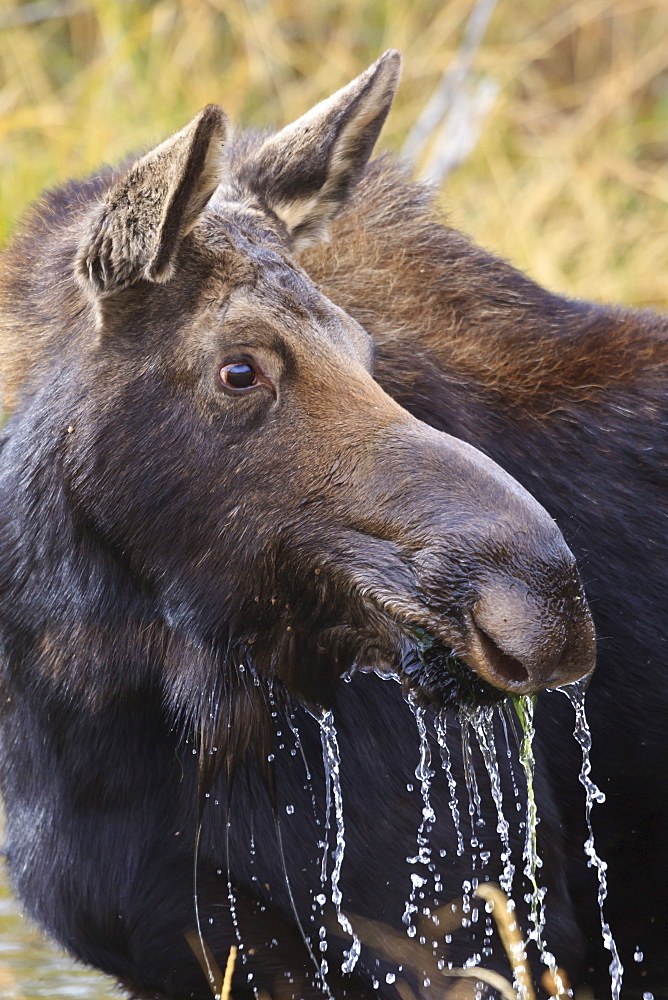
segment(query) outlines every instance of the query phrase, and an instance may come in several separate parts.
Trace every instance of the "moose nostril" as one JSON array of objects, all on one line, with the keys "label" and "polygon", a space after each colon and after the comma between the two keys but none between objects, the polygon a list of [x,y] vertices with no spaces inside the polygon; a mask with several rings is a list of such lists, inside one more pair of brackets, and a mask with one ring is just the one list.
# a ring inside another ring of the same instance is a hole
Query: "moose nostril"
[{"label": "moose nostril", "polygon": [[523,664],[516,658],[503,651],[491,637],[475,622],[473,626],[478,645],[493,684],[500,685],[508,684],[512,687],[526,684],[529,680],[529,673]]},{"label": "moose nostril", "polygon": [[465,615],[463,625],[465,647],[461,655],[472,669],[495,687],[518,694],[533,694],[547,687],[556,687],[576,680],[590,672],[594,665],[595,639],[590,613],[580,591],[573,594],[573,587],[557,582],[550,587],[530,588],[528,583],[514,577],[499,577],[485,580],[479,587],[479,596],[472,608]]}]

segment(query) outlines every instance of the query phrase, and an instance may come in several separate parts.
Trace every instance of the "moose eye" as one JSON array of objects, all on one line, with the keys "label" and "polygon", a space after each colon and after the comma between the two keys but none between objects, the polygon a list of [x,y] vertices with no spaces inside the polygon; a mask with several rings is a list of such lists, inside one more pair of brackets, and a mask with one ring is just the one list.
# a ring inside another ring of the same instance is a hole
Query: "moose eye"
[{"label": "moose eye", "polygon": [[224,365],[220,371],[220,379],[224,386],[230,389],[237,390],[241,390],[248,389],[260,384],[256,370],[252,365],[244,362]]}]

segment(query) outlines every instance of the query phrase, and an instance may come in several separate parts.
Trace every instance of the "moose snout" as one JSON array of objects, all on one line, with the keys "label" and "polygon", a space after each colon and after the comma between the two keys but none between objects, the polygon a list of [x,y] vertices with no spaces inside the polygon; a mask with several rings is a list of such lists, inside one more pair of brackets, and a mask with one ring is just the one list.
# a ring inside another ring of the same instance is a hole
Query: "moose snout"
[{"label": "moose snout", "polygon": [[[555,521],[525,489],[481,453],[448,435],[410,426],[404,433],[414,443],[414,460],[410,486],[400,497],[392,493],[382,508],[388,524],[393,524],[392,537],[408,552],[421,608],[409,609],[406,616],[437,637],[484,680],[497,689],[524,695],[573,682],[589,674],[595,666],[595,631],[573,556]],[[414,518],[416,508],[423,519]]]},{"label": "moose snout", "polygon": [[366,429],[365,447],[356,449],[352,490],[336,494],[334,511],[338,517],[355,526],[355,545],[350,547],[346,570],[366,602],[373,602],[410,636],[418,636],[418,660],[427,672],[413,671],[410,677],[437,701],[448,694],[451,681],[445,650],[494,688],[518,694],[534,694],[547,687],[558,687],[586,676],[595,666],[595,630],[572,555],[559,528],[547,511],[515,480],[480,451],[453,437],[404,416],[381,427],[370,446]]},{"label": "moose snout", "polygon": [[547,687],[557,687],[577,680],[591,672],[595,662],[595,634],[590,612],[573,566],[558,573],[553,572],[543,586],[529,586],[521,579],[496,577],[479,583],[479,596],[472,608],[464,617],[465,652],[463,657],[481,677],[497,688],[520,694],[533,694]]}]

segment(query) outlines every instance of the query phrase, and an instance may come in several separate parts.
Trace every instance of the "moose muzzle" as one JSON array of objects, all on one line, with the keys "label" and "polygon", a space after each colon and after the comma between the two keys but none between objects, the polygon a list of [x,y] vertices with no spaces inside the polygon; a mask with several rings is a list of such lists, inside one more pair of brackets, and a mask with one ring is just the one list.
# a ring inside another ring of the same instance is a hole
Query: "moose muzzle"
[{"label": "moose muzzle", "polygon": [[374,514],[357,527],[367,537],[382,538],[394,553],[384,580],[374,589],[363,550],[360,557],[362,584],[409,634],[427,635],[497,690],[528,695],[577,680],[591,672],[595,662],[595,638],[592,620],[572,554],[553,519],[526,490],[481,452],[412,418],[379,434],[372,452],[373,462],[358,465],[356,480],[363,473],[364,506]]}]

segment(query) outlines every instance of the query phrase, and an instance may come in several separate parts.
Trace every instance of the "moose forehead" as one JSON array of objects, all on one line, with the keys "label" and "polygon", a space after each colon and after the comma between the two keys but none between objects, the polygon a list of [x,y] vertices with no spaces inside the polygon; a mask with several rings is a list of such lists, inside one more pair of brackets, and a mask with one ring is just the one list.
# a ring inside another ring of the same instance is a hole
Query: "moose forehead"
[{"label": "moose forehead", "polygon": [[288,255],[280,237],[261,213],[244,212],[228,204],[217,204],[209,209],[200,220],[193,235],[211,263],[188,338],[195,337],[211,346],[264,347],[274,351],[286,359],[336,355],[353,359],[367,368],[371,366],[373,355],[373,340],[360,325],[326,297]]}]

